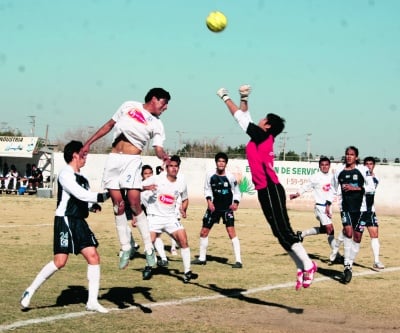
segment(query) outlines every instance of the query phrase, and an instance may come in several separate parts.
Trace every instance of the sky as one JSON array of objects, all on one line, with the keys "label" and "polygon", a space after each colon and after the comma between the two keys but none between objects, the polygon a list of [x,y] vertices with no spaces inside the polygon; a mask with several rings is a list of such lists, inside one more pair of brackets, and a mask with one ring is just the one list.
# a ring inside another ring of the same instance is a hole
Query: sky
[{"label": "sky", "polygon": [[[233,100],[239,101],[238,88],[242,83],[252,85],[249,107],[254,123],[272,111],[286,119],[285,133],[277,138],[275,151],[310,152],[314,155],[341,157],[346,147],[352,144],[360,149],[360,155],[392,159],[400,156],[400,1],[396,0],[200,0],[112,0],[0,0],[0,129],[17,129],[27,136],[32,135],[33,119],[35,136],[47,137],[51,142],[63,137],[68,130],[87,129],[88,133],[107,122],[123,102],[129,100],[143,101],[148,89],[162,87],[170,92],[172,97],[167,111],[161,116],[166,132],[165,146],[172,151],[181,148],[185,142],[215,143],[224,146],[236,147],[247,142],[249,138],[239,127],[215,92],[222,87],[228,89]],[[208,13],[216,10],[223,12],[229,21],[226,29],[220,33],[209,32],[204,23]]]}]

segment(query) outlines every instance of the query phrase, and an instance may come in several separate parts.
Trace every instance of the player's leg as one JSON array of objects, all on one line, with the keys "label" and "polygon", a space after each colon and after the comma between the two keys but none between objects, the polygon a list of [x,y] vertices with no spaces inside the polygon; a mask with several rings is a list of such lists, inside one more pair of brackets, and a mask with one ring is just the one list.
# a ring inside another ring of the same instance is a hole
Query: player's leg
[{"label": "player's leg", "polygon": [[227,233],[232,243],[232,246],[235,257],[235,264],[232,265],[232,268],[242,268],[242,262],[241,255],[240,242],[235,230],[234,223],[234,215],[232,210],[229,210],[224,214],[223,218]]},{"label": "player's leg", "polygon": [[82,248],[81,253],[86,260],[88,264],[87,270],[88,288],[88,298],[86,308],[89,311],[94,311],[102,313],[108,313],[108,310],[101,305],[98,301],[98,297],[100,286],[100,257],[97,251],[96,247],[92,246]]}]

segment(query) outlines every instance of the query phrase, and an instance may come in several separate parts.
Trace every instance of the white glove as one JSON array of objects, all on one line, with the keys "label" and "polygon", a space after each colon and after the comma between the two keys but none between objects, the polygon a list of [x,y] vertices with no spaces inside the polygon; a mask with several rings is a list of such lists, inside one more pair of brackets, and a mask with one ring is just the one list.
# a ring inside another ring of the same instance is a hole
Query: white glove
[{"label": "white glove", "polygon": [[217,92],[217,94],[224,102],[229,99],[230,99],[229,95],[228,94],[228,90],[224,88],[220,88]]},{"label": "white glove", "polygon": [[246,101],[247,101],[248,97],[251,92],[251,86],[249,85],[242,85],[241,87],[240,85],[239,91],[241,100]]}]

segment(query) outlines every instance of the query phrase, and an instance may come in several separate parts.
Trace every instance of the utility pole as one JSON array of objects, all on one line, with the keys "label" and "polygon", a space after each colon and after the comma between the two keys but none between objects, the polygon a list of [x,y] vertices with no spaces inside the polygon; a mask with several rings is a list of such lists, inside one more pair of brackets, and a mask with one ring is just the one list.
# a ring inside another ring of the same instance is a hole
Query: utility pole
[{"label": "utility pole", "polygon": [[311,146],[311,133],[307,133],[307,140],[306,138],[307,144],[307,156],[308,162],[310,162],[310,158]]},{"label": "utility pole", "polygon": [[185,134],[188,132],[180,131],[176,131],[177,134],[178,132],[179,137],[178,146],[178,150],[180,150],[182,146],[182,138],[183,134]]},{"label": "utility pole", "polygon": [[27,117],[31,118],[30,124],[32,125],[31,130],[31,134],[33,138],[35,135],[35,120],[36,116],[29,116]]},{"label": "utility pole", "polygon": [[286,148],[287,132],[283,132],[283,136],[284,134],[283,139],[282,147],[283,155],[283,161],[285,161],[286,152]]}]

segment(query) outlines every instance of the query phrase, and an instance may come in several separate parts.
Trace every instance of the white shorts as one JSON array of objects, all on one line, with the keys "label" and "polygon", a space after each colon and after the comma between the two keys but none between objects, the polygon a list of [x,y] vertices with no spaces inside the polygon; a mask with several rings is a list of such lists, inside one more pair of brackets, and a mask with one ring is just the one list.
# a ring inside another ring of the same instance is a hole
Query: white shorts
[{"label": "white shorts", "polygon": [[103,185],[105,189],[142,189],[142,178],[141,173],[142,161],[140,155],[134,155],[114,153],[110,153],[106,161],[104,169],[103,178]]},{"label": "white shorts", "polygon": [[171,234],[178,230],[184,229],[184,228],[180,221],[174,216],[167,216],[167,217],[149,214],[147,217],[149,225],[149,228],[150,232],[154,232],[158,234],[165,232],[169,234]]},{"label": "white shorts", "polygon": [[326,206],[315,205],[315,215],[320,224],[324,226],[332,224],[332,222],[331,218],[328,217],[325,212]]}]

